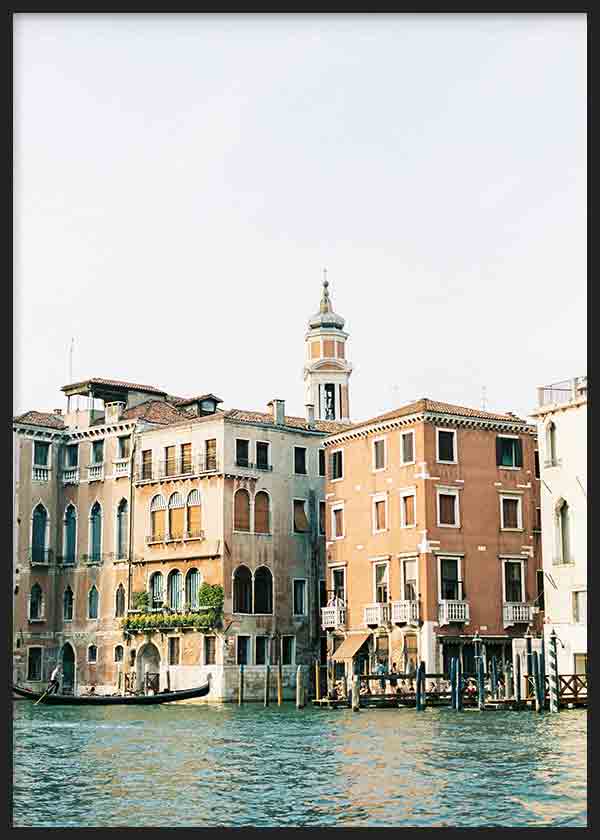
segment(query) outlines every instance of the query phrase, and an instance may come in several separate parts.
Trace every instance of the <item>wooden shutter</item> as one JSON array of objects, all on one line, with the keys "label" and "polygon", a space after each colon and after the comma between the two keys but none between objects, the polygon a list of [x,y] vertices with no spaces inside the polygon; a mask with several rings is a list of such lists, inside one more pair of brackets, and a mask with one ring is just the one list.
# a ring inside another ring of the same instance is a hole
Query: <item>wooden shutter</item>
[{"label": "wooden shutter", "polygon": [[503,512],[504,528],[518,528],[518,499],[503,499]]},{"label": "wooden shutter", "polygon": [[324,535],[326,532],[326,503],[323,501],[319,501],[319,528],[320,534]]},{"label": "wooden shutter", "polygon": [[503,451],[502,440],[500,437],[496,437],[496,462],[497,466],[502,466],[502,453]]},{"label": "wooden shutter", "polygon": [[258,492],[255,497],[255,533],[269,533],[269,496],[264,492]]},{"label": "wooden shutter", "polygon": [[386,526],[385,517],[385,503],[383,500],[375,502],[376,520],[376,530],[384,530]]},{"label": "wooden shutter", "polygon": [[407,433],[402,436],[402,446],[403,452],[402,459],[404,463],[406,463],[414,461],[414,453],[413,451],[414,437],[413,433]]},{"label": "wooden shutter", "polygon": [[343,509],[338,509],[334,511],[335,532],[334,536],[339,537],[343,536]]},{"label": "wooden shutter", "polygon": [[523,467],[523,459],[522,442],[520,439],[516,439],[514,443],[515,443],[515,466],[519,467]]},{"label": "wooden shutter", "polygon": [[165,470],[166,475],[171,475],[175,474],[176,470],[176,446],[170,446],[165,448],[165,453],[166,457]]},{"label": "wooden shutter", "polygon": [[152,450],[143,450],[142,453],[142,479],[148,479],[152,478]]},{"label": "wooden shutter", "polygon": [[403,498],[404,506],[404,524],[408,526],[409,525],[415,525],[415,496],[406,496]]},{"label": "wooden shutter", "polygon": [[183,537],[184,517],[184,507],[169,508],[169,530],[171,539],[180,539]]},{"label": "wooden shutter", "polygon": [[234,500],[234,530],[243,531],[250,531],[250,513],[249,496],[246,490],[241,489],[236,492]]},{"label": "wooden shutter", "polygon": [[453,525],[456,524],[455,515],[455,495],[450,495],[440,494],[439,498],[440,516],[440,523]]},{"label": "wooden shutter", "polygon": [[182,469],[182,473],[192,473],[192,454],[191,443],[186,443],[181,446]]},{"label": "wooden shutter", "polygon": [[164,539],[165,533],[165,513],[164,508],[160,510],[155,510],[151,512],[151,522],[152,538],[155,540],[160,540]]},{"label": "wooden shutter", "polygon": [[309,525],[305,511],[305,502],[302,500],[294,500],[294,530],[297,532],[303,532],[308,531]]},{"label": "wooden shutter", "polygon": [[202,517],[201,515],[202,509],[200,505],[188,505],[188,536],[199,536],[202,526]]},{"label": "wooden shutter", "polygon": [[205,442],[206,464],[206,470],[216,469],[216,439],[210,439]]}]

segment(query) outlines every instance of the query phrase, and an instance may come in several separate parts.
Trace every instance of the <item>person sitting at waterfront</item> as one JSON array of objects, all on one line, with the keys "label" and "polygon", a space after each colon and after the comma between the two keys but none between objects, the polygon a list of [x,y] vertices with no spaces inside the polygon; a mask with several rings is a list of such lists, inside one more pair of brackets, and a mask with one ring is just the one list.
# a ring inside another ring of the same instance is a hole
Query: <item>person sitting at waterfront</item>
[{"label": "person sitting at waterfront", "polygon": [[397,669],[397,665],[394,661],[391,668],[389,681],[391,693],[395,693],[398,682],[397,676],[398,672]]},{"label": "person sitting at waterfront", "polygon": [[[383,675],[387,673],[387,669],[386,665],[383,660],[379,660],[376,666],[375,673],[379,675]],[[386,680],[383,676],[379,681],[379,685],[381,693],[385,693],[386,685]]]}]

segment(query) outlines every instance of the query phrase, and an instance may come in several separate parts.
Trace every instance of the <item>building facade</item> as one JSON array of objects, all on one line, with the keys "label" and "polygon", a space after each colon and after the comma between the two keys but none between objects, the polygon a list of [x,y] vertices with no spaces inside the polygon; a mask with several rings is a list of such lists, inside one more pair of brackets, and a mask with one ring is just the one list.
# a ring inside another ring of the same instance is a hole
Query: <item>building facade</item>
[{"label": "building facade", "polygon": [[542,547],[543,565],[546,580],[545,595],[545,608],[546,620],[544,631],[547,639],[553,628],[558,636],[557,653],[559,672],[563,674],[587,673],[587,410],[588,388],[587,376],[538,388],[538,405],[533,415],[537,422],[540,448]]},{"label": "building facade", "polygon": [[450,656],[460,656],[465,672],[474,671],[474,633],[482,637],[485,659],[513,660],[513,640],[541,627],[542,582],[539,525],[539,482],[536,476],[536,429],[512,414],[496,414],[423,399],[326,438],[325,445],[328,455],[326,544],[328,604],[322,611],[322,624],[330,637],[329,654],[347,662],[358,657],[363,673],[381,660],[408,673],[423,659],[428,673],[447,673]]}]

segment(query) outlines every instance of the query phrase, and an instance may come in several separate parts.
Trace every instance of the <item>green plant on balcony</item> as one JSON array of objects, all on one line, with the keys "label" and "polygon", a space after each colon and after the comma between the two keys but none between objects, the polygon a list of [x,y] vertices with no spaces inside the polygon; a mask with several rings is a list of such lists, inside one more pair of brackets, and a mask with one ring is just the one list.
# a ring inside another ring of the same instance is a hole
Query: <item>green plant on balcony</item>
[{"label": "green plant on balcony", "polygon": [[139,610],[143,612],[147,612],[149,608],[149,592],[145,591],[140,591],[132,593],[132,601],[134,609]]},{"label": "green plant on balcony", "polygon": [[[134,593],[134,603],[140,612],[129,615],[121,621],[121,628],[127,632],[149,631],[153,632],[181,628],[191,628],[204,632],[212,630],[221,623],[224,595],[222,586],[204,583],[199,589],[198,598],[198,606],[201,611],[195,612],[189,610],[179,613],[166,609],[159,612],[148,612],[148,593]],[[141,598],[136,601],[135,595],[146,595],[146,599]]]}]

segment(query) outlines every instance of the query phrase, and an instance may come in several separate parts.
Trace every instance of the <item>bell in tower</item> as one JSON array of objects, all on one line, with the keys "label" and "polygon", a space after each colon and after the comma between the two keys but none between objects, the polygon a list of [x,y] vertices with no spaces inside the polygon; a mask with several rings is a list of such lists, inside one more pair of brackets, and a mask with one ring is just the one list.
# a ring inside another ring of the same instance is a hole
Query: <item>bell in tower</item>
[{"label": "bell in tower", "polygon": [[304,371],[305,393],[305,404],[315,405],[315,419],[349,422],[349,398],[348,387],[352,366],[346,359],[346,342],[349,334],[343,331],[345,320],[333,311],[329,291],[329,285],[325,270],[319,311],[309,321],[305,341],[306,349]]}]

